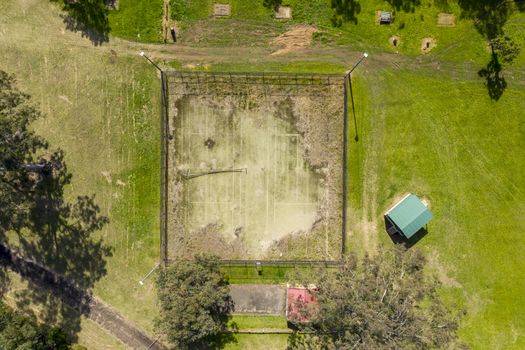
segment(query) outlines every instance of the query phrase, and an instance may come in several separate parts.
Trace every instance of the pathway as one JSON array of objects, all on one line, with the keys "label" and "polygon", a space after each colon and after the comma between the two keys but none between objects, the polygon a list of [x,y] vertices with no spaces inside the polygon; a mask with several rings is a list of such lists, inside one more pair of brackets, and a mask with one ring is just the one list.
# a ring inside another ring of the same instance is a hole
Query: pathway
[{"label": "pathway", "polygon": [[82,289],[77,286],[71,281],[67,280],[62,276],[38,264],[19,255],[3,244],[0,244],[0,265],[5,266],[25,278],[53,293],[58,298],[64,303],[95,322],[104,329],[128,346],[134,349],[144,349],[165,350],[168,348],[157,341],[133,324],[117,311],[94,296],[88,291]]}]

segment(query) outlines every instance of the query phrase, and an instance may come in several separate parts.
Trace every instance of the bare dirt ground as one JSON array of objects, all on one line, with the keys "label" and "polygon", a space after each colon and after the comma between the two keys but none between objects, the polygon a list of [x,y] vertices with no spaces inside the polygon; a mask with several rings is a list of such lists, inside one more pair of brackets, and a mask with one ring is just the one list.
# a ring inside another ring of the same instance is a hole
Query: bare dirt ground
[{"label": "bare dirt ground", "polygon": [[312,42],[312,37],[313,33],[320,31],[314,26],[306,25],[299,25],[282,34],[275,39],[272,43],[274,46],[281,47],[270,55],[280,55],[288,53],[306,48],[310,46]]}]

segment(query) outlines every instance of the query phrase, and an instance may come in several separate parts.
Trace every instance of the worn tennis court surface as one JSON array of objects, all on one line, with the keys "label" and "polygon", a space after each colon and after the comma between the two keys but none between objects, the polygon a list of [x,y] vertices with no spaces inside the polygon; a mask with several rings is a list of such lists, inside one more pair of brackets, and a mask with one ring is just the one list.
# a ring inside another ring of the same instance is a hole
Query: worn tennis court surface
[{"label": "worn tennis court surface", "polygon": [[190,257],[199,252],[215,253],[225,259],[272,258],[336,258],[341,249],[341,239],[343,135],[343,81],[341,77],[325,76],[300,77],[187,74],[168,74],[169,107],[167,133],[167,199],[167,257],[171,259]]}]

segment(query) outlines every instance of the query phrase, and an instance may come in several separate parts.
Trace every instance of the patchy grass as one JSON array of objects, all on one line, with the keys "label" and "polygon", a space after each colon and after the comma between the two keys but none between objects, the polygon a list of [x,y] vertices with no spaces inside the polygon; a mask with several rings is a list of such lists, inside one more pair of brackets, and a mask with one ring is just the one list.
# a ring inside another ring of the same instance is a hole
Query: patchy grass
[{"label": "patchy grass", "polygon": [[[4,68],[16,75],[21,89],[33,96],[33,101],[45,116],[34,124],[35,130],[49,141],[51,148],[60,148],[64,150],[68,167],[73,176],[71,185],[66,188],[67,198],[72,199],[79,195],[94,193],[102,214],[110,217],[110,222],[99,234],[113,249],[113,256],[107,259],[106,276],[95,285],[95,294],[145,329],[152,331],[152,321],[155,315],[155,292],[150,279],[141,287],[137,282],[158,262],[159,246],[158,208],[159,204],[159,145],[160,85],[155,70],[137,56],[131,57],[121,52],[119,48],[95,48],[78,34],[60,31],[63,25],[58,8],[48,2],[35,2],[22,15],[19,9],[20,1],[10,0],[0,4],[0,13],[3,31],[0,46]],[[58,33],[41,37],[43,27],[47,33]]]},{"label": "patchy grass", "polygon": [[163,0],[119,0],[119,9],[110,11],[109,16],[111,34],[128,40],[132,40],[142,42],[158,43],[162,41],[162,30]]},{"label": "patchy grass", "polygon": [[[506,90],[498,102],[491,101],[479,78],[452,78],[456,72],[431,73],[413,71],[385,69],[374,73],[360,75],[354,82],[355,99],[358,110],[359,142],[350,146],[355,155],[349,155],[349,173],[351,186],[351,239],[357,250],[370,247],[371,235],[380,234],[375,240],[391,244],[383,228],[382,214],[403,193],[412,192],[429,199],[434,216],[428,227],[430,233],[416,244],[430,255],[437,255],[438,267],[444,271],[449,298],[467,309],[468,313],[461,323],[460,335],[475,349],[501,348],[510,349],[521,349],[525,347],[525,316],[520,312],[525,284],[519,274],[525,267],[525,257],[520,252],[525,245],[525,239],[521,233],[525,230],[525,220],[522,214],[525,208],[525,127],[522,120],[524,85],[515,84]],[[353,138],[353,128],[348,131]]]}]

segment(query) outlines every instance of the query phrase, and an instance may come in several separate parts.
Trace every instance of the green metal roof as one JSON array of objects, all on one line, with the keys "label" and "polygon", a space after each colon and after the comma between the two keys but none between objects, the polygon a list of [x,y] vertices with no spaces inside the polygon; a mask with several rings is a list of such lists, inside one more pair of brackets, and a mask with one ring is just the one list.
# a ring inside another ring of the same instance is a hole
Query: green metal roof
[{"label": "green metal roof", "polygon": [[432,217],[431,213],[418,197],[412,194],[409,194],[388,211],[386,214],[390,219],[402,232],[407,239],[411,238],[415,233],[429,222]]}]

